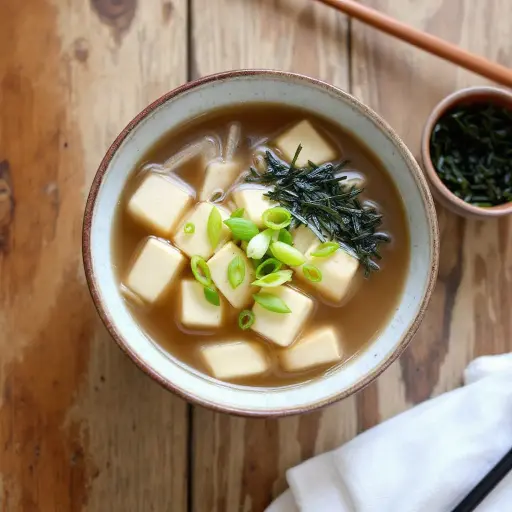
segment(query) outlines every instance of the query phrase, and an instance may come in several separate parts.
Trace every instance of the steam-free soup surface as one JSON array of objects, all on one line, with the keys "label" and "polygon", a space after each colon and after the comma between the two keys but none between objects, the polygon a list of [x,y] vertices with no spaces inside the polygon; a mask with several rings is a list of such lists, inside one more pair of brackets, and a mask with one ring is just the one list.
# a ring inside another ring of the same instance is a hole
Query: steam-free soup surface
[{"label": "steam-free soup surface", "polygon": [[[371,200],[383,215],[383,223],[379,229],[390,235],[391,241],[381,247],[382,259],[378,262],[380,270],[373,272],[367,279],[363,277],[363,269],[359,267],[357,286],[341,303],[334,304],[319,293],[303,279],[294,279],[287,286],[300,292],[314,301],[312,313],[300,332],[299,338],[320,336],[325,330],[335,334],[342,353],[341,361],[301,371],[288,371],[279,361],[278,357],[283,348],[261,336],[253,330],[241,330],[238,324],[240,310],[231,306],[220,294],[224,304],[224,318],[220,327],[212,329],[185,328],[180,317],[180,284],[183,279],[194,281],[189,259],[186,255],[178,277],[162,300],[153,305],[143,304],[129,293],[126,300],[134,317],[153,340],[176,359],[204,373],[210,373],[201,354],[201,347],[212,346],[231,341],[246,340],[261,348],[270,362],[270,368],[261,375],[241,378],[227,378],[230,382],[255,386],[281,386],[303,382],[319,376],[343,364],[363,350],[371,350],[371,344],[386,325],[400,299],[409,263],[409,239],[402,201],[387,172],[369,148],[339,127],[312,113],[273,104],[246,104],[212,113],[198,118],[168,133],[142,157],[133,171],[117,210],[112,245],[113,262],[120,284],[124,282],[134,260],[134,256],[151,233],[128,213],[127,204],[147,174],[148,164],[161,164],[187,146],[210,136],[221,146],[225,145],[230,127],[235,121],[240,128],[241,136],[234,158],[243,173],[255,164],[255,154],[263,148],[273,148],[272,143],[281,133],[306,119],[341,157],[348,160],[345,169],[349,178],[359,177],[364,179],[364,190],[360,198]],[[205,177],[205,157],[196,157],[177,167],[176,175],[198,195]],[[218,205],[233,211],[232,193],[228,193]],[[197,201],[197,197],[189,206],[188,212]]]}]

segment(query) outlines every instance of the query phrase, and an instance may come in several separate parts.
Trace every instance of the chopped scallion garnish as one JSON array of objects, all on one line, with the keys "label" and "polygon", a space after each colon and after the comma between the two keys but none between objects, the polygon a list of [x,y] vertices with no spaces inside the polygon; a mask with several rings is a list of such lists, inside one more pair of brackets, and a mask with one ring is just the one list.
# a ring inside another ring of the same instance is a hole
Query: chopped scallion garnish
[{"label": "chopped scallion garnish", "polygon": [[295,248],[283,242],[276,241],[272,244],[270,248],[272,253],[275,258],[287,265],[292,266],[298,266],[302,265],[305,261],[305,256],[299,251]]},{"label": "chopped scallion garnish", "polygon": [[239,208],[237,209],[231,213],[230,218],[242,218],[244,214],[245,211],[244,208]]},{"label": "chopped scallion garnish", "polygon": [[256,286],[265,287],[274,287],[279,286],[291,280],[292,279],[293,271],[291,270],[283,270],[275,272],[266,275],[259,279],[253,282],[252,285]]},{"label": "chopped scallion garnish", "polygon": [[255,236],[259,233],[258,227],[251,221],[247,219],[241,218],[229,218],[224,221],[224,224],[228,226],[231,230],[233,235],[236,239],[241,240],[249,241]]},{"label": "chopped scallion garnish", "polygon": [[280,207],[275,207],[266,210],[262,215],[262,220],[265,226],[271,229],[275,230],[279,230],[287,227],[291,222],[291,213],[284,208]]},{"label": "chopped scallion garnish", "polygon": [[195,226],[194,223],[190,222],[189,222],[185,224],[184,229],[184,233],[187,234],[194,234],[195,230]]},{"label": "chopped scallion garnish", "polygon": [[310,264],[304,264],[302,268],[304,276],[310,281],[313,282],[320,282],[322,279],[322,274],[320,270],[315,266]]},{"label": "chopped scallion garnish", "polygon": [[254,300],[262,307],[272,312],[284,314],[291,313],[290,309],[282,299],[273,294],[265,292],[261,292],[253,295]]},{"label": "chopped scallion garnish", "polygon": [[281,269],[282,263],[278,260],[274,258],[268,258],[257,266],[256,271],[256,276],[259,280],[266,275],[276,272]]},{"label": "chopped scallion garnish", "polygon": [[196,255],[191,257],[191,269],[194,276],[197,281],[206,287],[210,287],[212,284],[212,280],[210,271],[208,266],[205,260],[200,256]]},{"label": "chopped scallion garnish", "polygon": [[218,293],[214,287],[212,286],[205,286],[204,289],[204,295],[207,301],[213,305],[218,306],[220,306],[220,297]]},{"label": "chopped scallion garnish", "polygon": [[255,259],[260,259],[264,256],[268,249],[270,245],[274,231],[270,229],[266,229],[251,239],[247,247],[247,257]]},{"label": "chopped scallion garnish", "polygon": [[213,206],[208,218],[207,229],[208,238],[211,246],[214,250],[216,248],[220,240],[222,228],[222,218],[219,210]]},{"label": "chopped scallion garnish", "polygon": [[244,281],[246,272],[246,267],[245,263],[243,259],[240,255],[236,255],[231,261],[228,266],[228,271],[227,269],[228,276],[228,280],[232,288],[235,289]]},{"label": "chopped scallion garnish", "polygon": [[244,310],[240,312],[238,321],[239,327],[243,330],[247,330],[254,324],[255,320],[255,316],[253,312],[249,310]]},{"label": "chopped scallion garnish", "polygon": [[320,258],[325,258],[330,256],[336,252],[339,248],[339,244],[330,240],[329,242],[325,242],[318,245],[316,249],[311,253],[312,256]]},{"label": "chopped scallion garnish", "polygon": [[286,229],[280,229],[278,237],[278,241],[285,243],[289,245],[293,245],[293,237],[291,233]]}]

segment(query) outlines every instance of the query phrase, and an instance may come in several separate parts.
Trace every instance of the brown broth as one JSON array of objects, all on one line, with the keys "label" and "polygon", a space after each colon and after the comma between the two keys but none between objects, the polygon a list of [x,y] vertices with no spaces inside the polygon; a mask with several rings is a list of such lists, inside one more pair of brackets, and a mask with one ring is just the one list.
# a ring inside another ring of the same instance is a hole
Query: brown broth
[{"label": "brown broth", "polygon": [[[248,148],[262,139],[269,138],[291,125],[305,118],[311,121],[350,162],[348,167],[364,174],[366,181],[363,199],[370,199],[376,203],[384,216],[383,229],[392,236],[392,242],[382,248],[381,270],[373,273],[369,279],[362,279],[362,284],[352,298],[343,307],[328,305],[301,283],[294,280],[292,285],[312,296],[316,303],[315,311],[305,327],[304,333],[329,325],[335,327],[342,342],[344,357],[342,364],[368,346],[385,326],[392,315],[401,296],[409,263],[409,237],[403,204],[398,192],[379,160],[363,143],[334,124],[310,112],[274,104],[246,104],[214,112],[196,119],[167,134],[142,157],[134,170],[117,210],[112,245],[113,263],[120,281],[126,274],[136,247],[150,234],[134,222],[126,212],[127,201],[140,181],[139,169],[146,163],[161,163],[190,143],[210,134],[215,134],[225,141],[230,123],[237,120],[242,126],[242,143],[237,152],[237,160],[242,159],[246,170],[252,163],[252,151]],[[243,331],[238,327],[237,316],[238,312],[229,306],[230,311],[223,326],[211,334],[198,334],[181,328],[176,320],[179,303],[177,289],[173,289],[164,301],[153,308],[141,308],[128,303],[133,315],[154,341],[179,360],[192,367],[206,373],[199,355],[198,347],[207,342],[235,340],[256,340],[268,349],[272,362],[272,371],[266,375],[243,380],[239,384],[271,387],[295,384],[323,375],[330,368],[322,368],[300,373],[288,373],[279,369],[276,356],[278,348],[251,331]],[[194,188],[201,186],[204,170],[197,159],[182,166],[177,173],[180,177]],[[193,277],[188,265],[183,276]]]}]

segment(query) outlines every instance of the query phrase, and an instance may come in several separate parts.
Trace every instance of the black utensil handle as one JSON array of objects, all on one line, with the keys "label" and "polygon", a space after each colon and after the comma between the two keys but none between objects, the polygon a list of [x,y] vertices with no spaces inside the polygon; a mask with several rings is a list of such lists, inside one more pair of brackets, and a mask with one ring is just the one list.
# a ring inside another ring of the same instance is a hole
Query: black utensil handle
[{"label": "black utensil handle", "polygon": [[475,510],[476,508],[484,499],[500,482],[512,469],[512,447],[510,450],[492,469],[462,501],[461,503],[454,508],[452,512],[470,512]]}]

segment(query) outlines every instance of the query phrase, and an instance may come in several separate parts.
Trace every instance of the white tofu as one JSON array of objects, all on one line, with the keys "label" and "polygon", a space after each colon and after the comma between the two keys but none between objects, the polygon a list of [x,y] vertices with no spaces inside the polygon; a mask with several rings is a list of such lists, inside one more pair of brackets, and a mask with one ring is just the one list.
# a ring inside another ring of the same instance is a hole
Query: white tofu
[{"label": "white tofu", "polygon": [[275,145],[282,153],[286,161],[291,162],[299,145],[303,146],[296,162],[296,167],[303,167],[307,166],[309,160],[318,165],[337,159],[337,154],[335,150],[315,129],[308,120],[303,120],[279,136],[275,141]]},{"label": "white tofu", "polygon": [[204,363],[213,377],[223,380],[227,380],[238,379],[251,376],[260,375],[268,371],[270,367],[270,362],[263,348],[259,344],[245,341],[237,341],[226,343],[209,345],[201,347],[200,352]]},{"label": "white tofu", "polygon": [[309,248],[313,244],[319,241],[317,237],[310,228],[304,225],[300,225],[300,226],[292,230],[291,233],[292,234],[294,247],[302,253],[304,254]]},{"label": "white tofu", "polygon": [[183,266],[186,260],[184,256],[175,248],[165,241],[151,237],[147,239],[137,257],[125,281],[125,286],[148,303],[153,303],[161,299],[168,290]]},{"label": "white tofu", "polygon": [[225,191],[229,189],[240,173],[241,168],[239,163],[231,161],[227,162],[215,161],[209,164],[206,169],[204,182],[199,197],[201,201],[206,201],[210,200],[215,191],[219,190]]},{"label": "white tofu", "polygon": [[189,328],[208,329],[217,328],[222,325],[225,304],[222,298],[220,300],[220,306],[213,305],[205,298],[204,291],[204,287],[198,281],[191,279],[181,280],[180,290],[181,294],[181,302],[180,321],[184,326]]},{"label": "white tofu", "polygon": [[[223,223],[219,243],[217,248],[213,248],[208,237],[207,229],[208,223],[208,219],[213,207],[218,209],[223,221],[229,217],[229,212],[222,207],[205,202],[201,202],[184,218],[177,230],[174,237],[174,243],[183,252],[190,257],[197,255],[207,259],[211,257],[217,249],[226,243],[231,237],[231,230]],[[188,234],[184,232],[184,226],[188,223],[193,223],[195,228],[194,233]]]},{"label": "white tofu", "polygon": [[[258,289],[250,284],[255,280],[255,272],[251,263],[244,252],[232,242],[229,242],[218,251],[207,263],[214,283],[219,290],[233,307],[240,309],[248,305],[252,302],[252,294],[256,293]],[[238,255],[241,257],[244,262],[246,269],[244,281],[234,290],[228,280],[228,267],[233,258]]]},{"label": "white tofu", "polygon": [[317,267],[322,272],[322,279],[318,282],[311,282],[305,277],[301,267],[296,268],[296,276],[316,289],[322,296],[331,301],[338,303],[348,296],[355,282],[359,265],[359,261],[342,249],[338,249],[334,254],[326,258],[313,257],[311,254],[318,246],[320,242],[316,242],[306,251],[306,255],[307,262]]},{"label": "white tofu", "polygon": [[125,285],[121,283],[120,287],[120,291],[124,298],[129,302],[139,307],[144,307],[145,305],[144,301],[137,295]]},{"label": "white tofu", "polygon": [[179,220],[191,204],[193,197],[183,188],[176,182],[163,176],[152,173],[144,179],[129,201],[127,207],[129,213],[140,223],[150,230],[152,234],[169,237],[173,231]]},{"label": "white tofu", "polygon": [[292,344],[299,334],[309,316],[313,309],[313,302],[310,298],[298,291],[288,286],[281,286],[279,287],[263,289],[264,292],[273,294],[281,298],[287,305],[290,309],[292,313],[278,313],[272,312],[255,303],[253,309],[255,320],[251,328],[254,331],[280,346],[286,347]]},{"label": "white tofu", "polygon": [[278,202],[271,201],[263,195],[268,192],[268,189],[263,188],[248,188],[244,187],[238,189],[233,192],[233,197],[238,208],[245,208],[244,217],[252,221],[259,227],[263,227],[262,216],[267,209],[278,206]]},{"label": "white tofu", "polygon": [[290,372],[307,370],[316,367],[335,363],[341,361],[342,357],[342,350],[337,335],[333,328],[329,327],[321,328],[310,334],[304,337],[292,346],[280,351],[278,356],[281,367],[285,370]]}]

